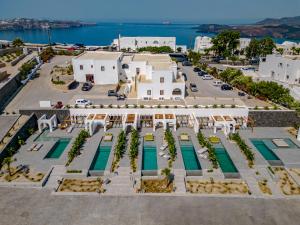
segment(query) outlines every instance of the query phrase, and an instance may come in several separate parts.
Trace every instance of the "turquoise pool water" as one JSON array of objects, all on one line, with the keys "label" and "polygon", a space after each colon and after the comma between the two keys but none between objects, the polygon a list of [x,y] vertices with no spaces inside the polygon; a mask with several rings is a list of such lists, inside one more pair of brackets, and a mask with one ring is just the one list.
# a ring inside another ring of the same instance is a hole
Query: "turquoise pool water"
[{"label": "turquoise pool water", "polygon": [[299,145],[298,147],[291,139],[287,138],[281,138],[290,146],[286,147],[279,147],[273,143],[272,139],[253,139],[255,140],[259,140],[264,142],[267,146],[268,147],[271,149],[272,149],[276,150],[280,148],[281,149],[299,149]]},{"label": "turquoise pool water", "polygon": [[70,139],[66,138],[62,139],[60,139],[58,140],[47,154],[45,157],[46,158],[52,159],[56,159],[60,157],[66,148],[70,141]]},{"label": "turquoise pool water", "polygon": [[143,149],[142,166],[142,170],[157,170],[158,168],[157,164],[157,160],[156,147],[154,146],[144,146]]},{"label": "turquoise pool water", "polygon": [[228,154],[226,150],[222,144],[218,144],[214,146],[216,157],[219,164],[221,168],[222,172],[227,173],[236,173],[238,172],[233,162]]},{"label": "turquoise pool water", "polygon": [[193,146],[191,145],[182,145],[180,146],[182,155],[185,168],[185,170],[201,170],[201,166],[196,154],[196,153]]},{"label": "turquoise pool water", "polygon": [[90,170],[105,170],[108,159],[110,154],[111,148],[111,146],[101,146],[99,145],[97,150],[90,168]]},{"label": "turquoise pool water", "polygon": [[256,148],[266,160],[280,160],[273,151],[269,148],[268,147],[262,140],[258,139],[251,139],[252,144],[253,144]]}]

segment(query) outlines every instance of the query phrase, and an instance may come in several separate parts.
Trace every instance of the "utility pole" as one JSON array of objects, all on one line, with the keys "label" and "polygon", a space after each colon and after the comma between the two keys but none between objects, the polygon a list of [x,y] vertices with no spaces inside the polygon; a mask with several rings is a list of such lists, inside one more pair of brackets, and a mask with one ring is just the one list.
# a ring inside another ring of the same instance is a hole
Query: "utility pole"
[{"label": "utility pole", "polygon": [[50,47],[51,45],[51,29],[49,25],[47,29],[48,41]]}]

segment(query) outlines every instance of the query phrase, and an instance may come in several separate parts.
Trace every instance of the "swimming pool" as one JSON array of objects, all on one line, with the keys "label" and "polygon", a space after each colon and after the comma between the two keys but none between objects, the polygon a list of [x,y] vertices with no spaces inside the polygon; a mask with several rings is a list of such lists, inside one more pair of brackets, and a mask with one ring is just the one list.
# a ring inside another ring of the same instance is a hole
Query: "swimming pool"
[{"label": "swimming pool", "polygon": [[274,152],[266,145],[262,139],[250,139],[250,140],[255,147],[267,161],[272,161],[276,160],[278,161],[280,160]]},{"label": "swimming pool", "polygon": [[58,159],[62,154],[66,148],[70,141],[70,139],[68,138],[62,138],[58,140],[47,154],[45,157],[45,158],[50,159]]},{"label": "swimming pool", "polygon": [[215,147],[214,148],[217,160],[220,166],[223,173],[238,173],[238,171],[235,166],[233,162],[230,157],[225,148],[222,144],[217,144],[213,146]]},{"label": "swimming pool", "polygon": [[99,145],[94,157],[94,158],[90,167],[90,170],[94,170],[103,171],[105,170],[107,162],[108,161],[111,149],[111,146],[103,146]]},{"label": "swimming pool", "polygon": [[157,164],[157,160],[156,147],[154,146],[147,146],[147,145],[143,147],[142,167],[142,170],[157,170],[158,168]]},{"label": "swimming pool", "polygon": [[180,145],[182,155],[184,164],[185,170],[201,170],[201,166],[196,154],[195,150],[193,145]]},{"label": "swimming pool", "polygon": [[277,139],[275,138],[265,138],[261,139],[253,139],[255,140],[259,140],[265,143],[265,145],[269,148],[274,150],[281,149],[299,149],[299,146],[294,143],[291,139],[287,138],[277,138],[279,139],[283,139],[286,144],[287,142],[288,146],[286,147],[280,147],[274,144],[273,139]]}]

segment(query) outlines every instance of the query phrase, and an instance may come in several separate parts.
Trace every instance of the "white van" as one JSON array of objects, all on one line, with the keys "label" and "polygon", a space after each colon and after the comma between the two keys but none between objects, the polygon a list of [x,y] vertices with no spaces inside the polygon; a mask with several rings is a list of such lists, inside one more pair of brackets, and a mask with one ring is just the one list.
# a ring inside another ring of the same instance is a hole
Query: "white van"
[{"label": "white van", "polygon": [[213,84],[215,86],[220,86],[224,83],[222,81],[218,80],[216,81],[214,81]]},{"label": "white van", "polygon": [[75,102],[76,105],[80,106],[84,106],[91,105],[92,104],[90,100],[82,99],[77,99]]}]

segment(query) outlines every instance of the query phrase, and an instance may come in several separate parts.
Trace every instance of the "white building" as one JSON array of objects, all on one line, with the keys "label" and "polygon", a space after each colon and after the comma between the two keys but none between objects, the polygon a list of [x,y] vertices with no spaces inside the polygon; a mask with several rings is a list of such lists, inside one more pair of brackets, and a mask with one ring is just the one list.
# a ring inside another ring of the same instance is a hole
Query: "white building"
[{"label": "white building", "polygon": [[283,50],[283,54],[288,55],[292,54],[292,49],[293,47],[298,48],[300,48],[300,43],[293,42],[289,41],[285,41],[281,44],[276,44],[277,49],[278,48],[282,48]]},{"label": "white building", "polygon": [[[203,36],[197,36],[195,39],[194,50],[195,52],[204,53],[205,49],[208,49],[212,47],[213,46],[212,42],[212,38],[211,37]],[[239,41],[238,50],[242,50],[249,46],[251,39],[249,38],[240,38]]]},{"label": "white building", "polygon": [[157,47],[168,46],[174,51],[176,51],[176,38],[174,37],[123,37],[119,36],[119,38],[113,40],[112,46],[116,47],[119,49],[117,50],[127,49],[135,51],[139,48],[148,47]]},{"label": "white building", "polygon": [[273,80],[289,84],[300,84],[300,57],[298,56],[284,56],[278,55],[272,54],[274,55],[267,55],[267,57],[262,59],[259,66],[259,76],[262,78],[270,78]]},{"label": "white building", "polygon": [[258,76],[260,80],[265,80],[274,81],[282,85],[290,90],[290,93],[295,99],[300,100],[300,56],[296,56],[286,55],[283,56],[279,55],[268,55],[267,57],[261,60],[259,67]]},{"label": "white building", "polygon": [[120,73],[121,69],[121,65],[122,53],[118,52],[91,51],[91,52],[88,51],[72,59],[72,63],[74,72],[74,79],[79,82],[85,82],[89,81],[95,84],[117,84],[122,77]]},{"label": "white building", "polygon": [[238,50],[243,50],[248,47],[251,41],[251,39],[249,38],[240,38],[239,41]]},{"label": "white building", "polygon": [[147,100],[154,99],[183,99],[185,96],[185,82],[182,76],[178,73],[177,68],[177,64],[173,62],[169,55],[165,54],[133,54],[135,55],[125,56],[122,61],[123,65],[122,66],[127,77],[130,87],[129,89],[131,93],[133,98],[143,99]]},{"label": "white building", "polygon": [[211,37],[203,36],[198,36],[195,38],[194,49],[195,52],[204,53],[205,49],[208,49],[212,47],[213,45],[211,41],[212,41],[212,38]]}]

